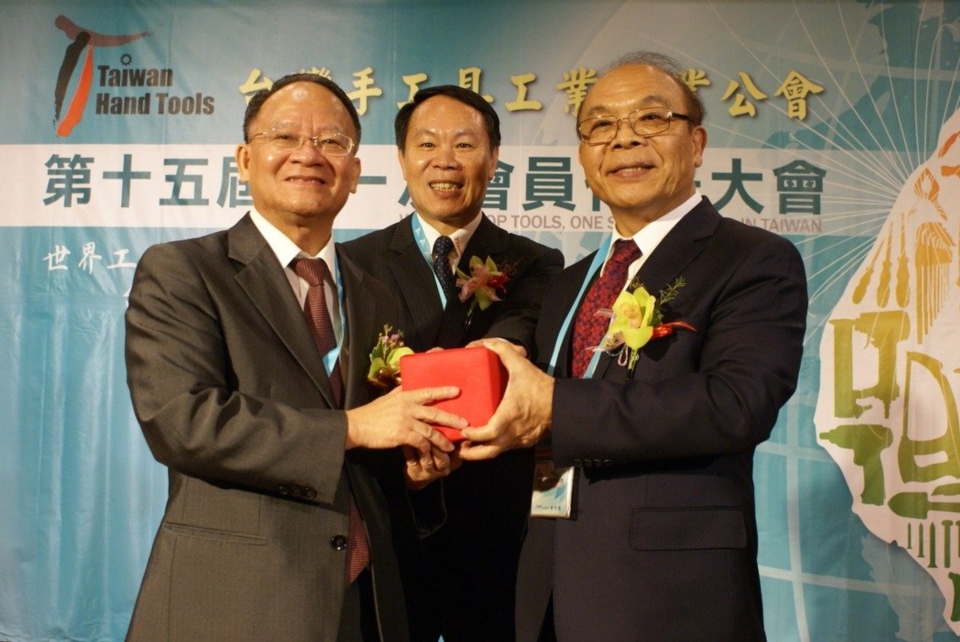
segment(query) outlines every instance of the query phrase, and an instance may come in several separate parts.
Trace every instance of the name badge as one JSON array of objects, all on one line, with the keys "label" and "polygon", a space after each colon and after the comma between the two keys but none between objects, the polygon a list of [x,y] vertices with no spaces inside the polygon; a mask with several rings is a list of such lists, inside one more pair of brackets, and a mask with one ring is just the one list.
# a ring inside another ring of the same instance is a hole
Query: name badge
[{"label": "name badge", "polygon": [[549,452],[542,454],[538,451],[535,465],[534,478],[534,485],[531,502],[531,517],[570,519],[572,511],[572,504],[575,467],[555,468]]}]

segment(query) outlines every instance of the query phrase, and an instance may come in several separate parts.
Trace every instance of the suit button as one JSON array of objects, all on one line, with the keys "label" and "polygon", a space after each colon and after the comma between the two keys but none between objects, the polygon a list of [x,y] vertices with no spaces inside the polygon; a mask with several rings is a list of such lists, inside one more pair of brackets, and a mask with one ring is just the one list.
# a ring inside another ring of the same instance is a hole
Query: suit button
[{"label": "suit button", "polygon": [[314,500],[317,496],[317,492],[315,489],[307,487],[309,488],[305,488],[304,497],[310,500]]},{"label": "suit button", "polygon": [[290,494],[290,489],[289,487],[285,485],[281,485],[278,489],[279,494],[285,496]]},{"label": "suit button", "polygon": [[346,536],[342,535],[335,535],[330,541],[331,547],[336,550],[341,551],[346,549],[348,540]]},{"label": "suit button", "polygon": [[579,459],[575,459],[574,461],[574,465],[577,466],[582,466],[582,461]]},{"label": "suit button", "polygon": [[603,461],[603,465],[607,466],[611,466],[614,464],[613,460],[609,459],[604,459]]}]

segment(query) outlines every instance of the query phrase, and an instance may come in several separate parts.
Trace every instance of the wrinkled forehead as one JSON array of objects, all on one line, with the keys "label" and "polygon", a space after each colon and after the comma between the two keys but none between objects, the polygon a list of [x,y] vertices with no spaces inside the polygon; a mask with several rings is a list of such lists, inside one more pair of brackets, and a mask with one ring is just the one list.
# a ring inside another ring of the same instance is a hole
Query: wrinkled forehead
[{"label": "wrinkled forehead", "polygon": [[581,119],[602,114],[624,113],[642,108],[657,107],[678,110],[684,107],[684,95],[678,84],[678,80],[661,70],[645,65],[626,65],[612,70],[600,78],[589,90],[581,107],[580,114]]}]

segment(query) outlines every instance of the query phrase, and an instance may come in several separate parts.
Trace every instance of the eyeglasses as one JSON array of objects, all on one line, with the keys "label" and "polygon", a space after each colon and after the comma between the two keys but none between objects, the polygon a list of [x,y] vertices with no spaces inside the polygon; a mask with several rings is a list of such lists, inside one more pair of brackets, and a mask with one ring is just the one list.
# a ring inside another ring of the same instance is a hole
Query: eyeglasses
[{"label": "eyeglasses", "polygon": [[660,108],[645,108],[636,110],[621,119],[610,115],[603,115],[585,119],[578,124],[577,130],[580,140],[589,145],[599,145],[606,144],[614,140],[618,134],[622,122],[626,121],[634,133],[640,136],[651,136],[667,130],[673,118],[693,122],[689,116]]},{"label": "eyeglasses", "polygon": [[307,140],[311,142],[315,149],[326,155],[333,156],[346,156],[354,149],[355,143],[351,138],[338,132],[323,133],[317,136],[308,136],[282,130],[271,129],[267,131],[254,134],[250,138],[262,137],[270,145],[279,150],[291,152],[300,149]]}]

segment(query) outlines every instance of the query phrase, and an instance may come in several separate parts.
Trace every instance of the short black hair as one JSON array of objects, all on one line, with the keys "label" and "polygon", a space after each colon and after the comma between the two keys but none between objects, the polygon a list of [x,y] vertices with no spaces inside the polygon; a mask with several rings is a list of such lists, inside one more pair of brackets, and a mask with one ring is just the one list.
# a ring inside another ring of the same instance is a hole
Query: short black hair
[{"label": "short black hair", "polygon": [[303,72],[286,75],[274,82],[270,88],[261,90],[254,94],[247,105],[243,123],[244,142],[249,142],[249,126],[256,117],[264,104],[272,95],[285,86],[299,82],[310,82],[320,85],[334,94],[347,109],[356,131],[356,145],[359,146],[361,135],[361,126],[358,112],[351,100],[339,85],[330,79],[315,73],[307,73]]},{"label": "short black hair", "polygon": [[437,96],[448,96],[478,111],[483,119],[491,148],[496,149],[501,145],[500,120],[495,110],[484,98],[474,91],[455,85],[441,85],[418,90],[411,101],[402,106],[395,117],[394,127],[397,147],[403,153],[410,120],[417,107],[430,98]]}]

